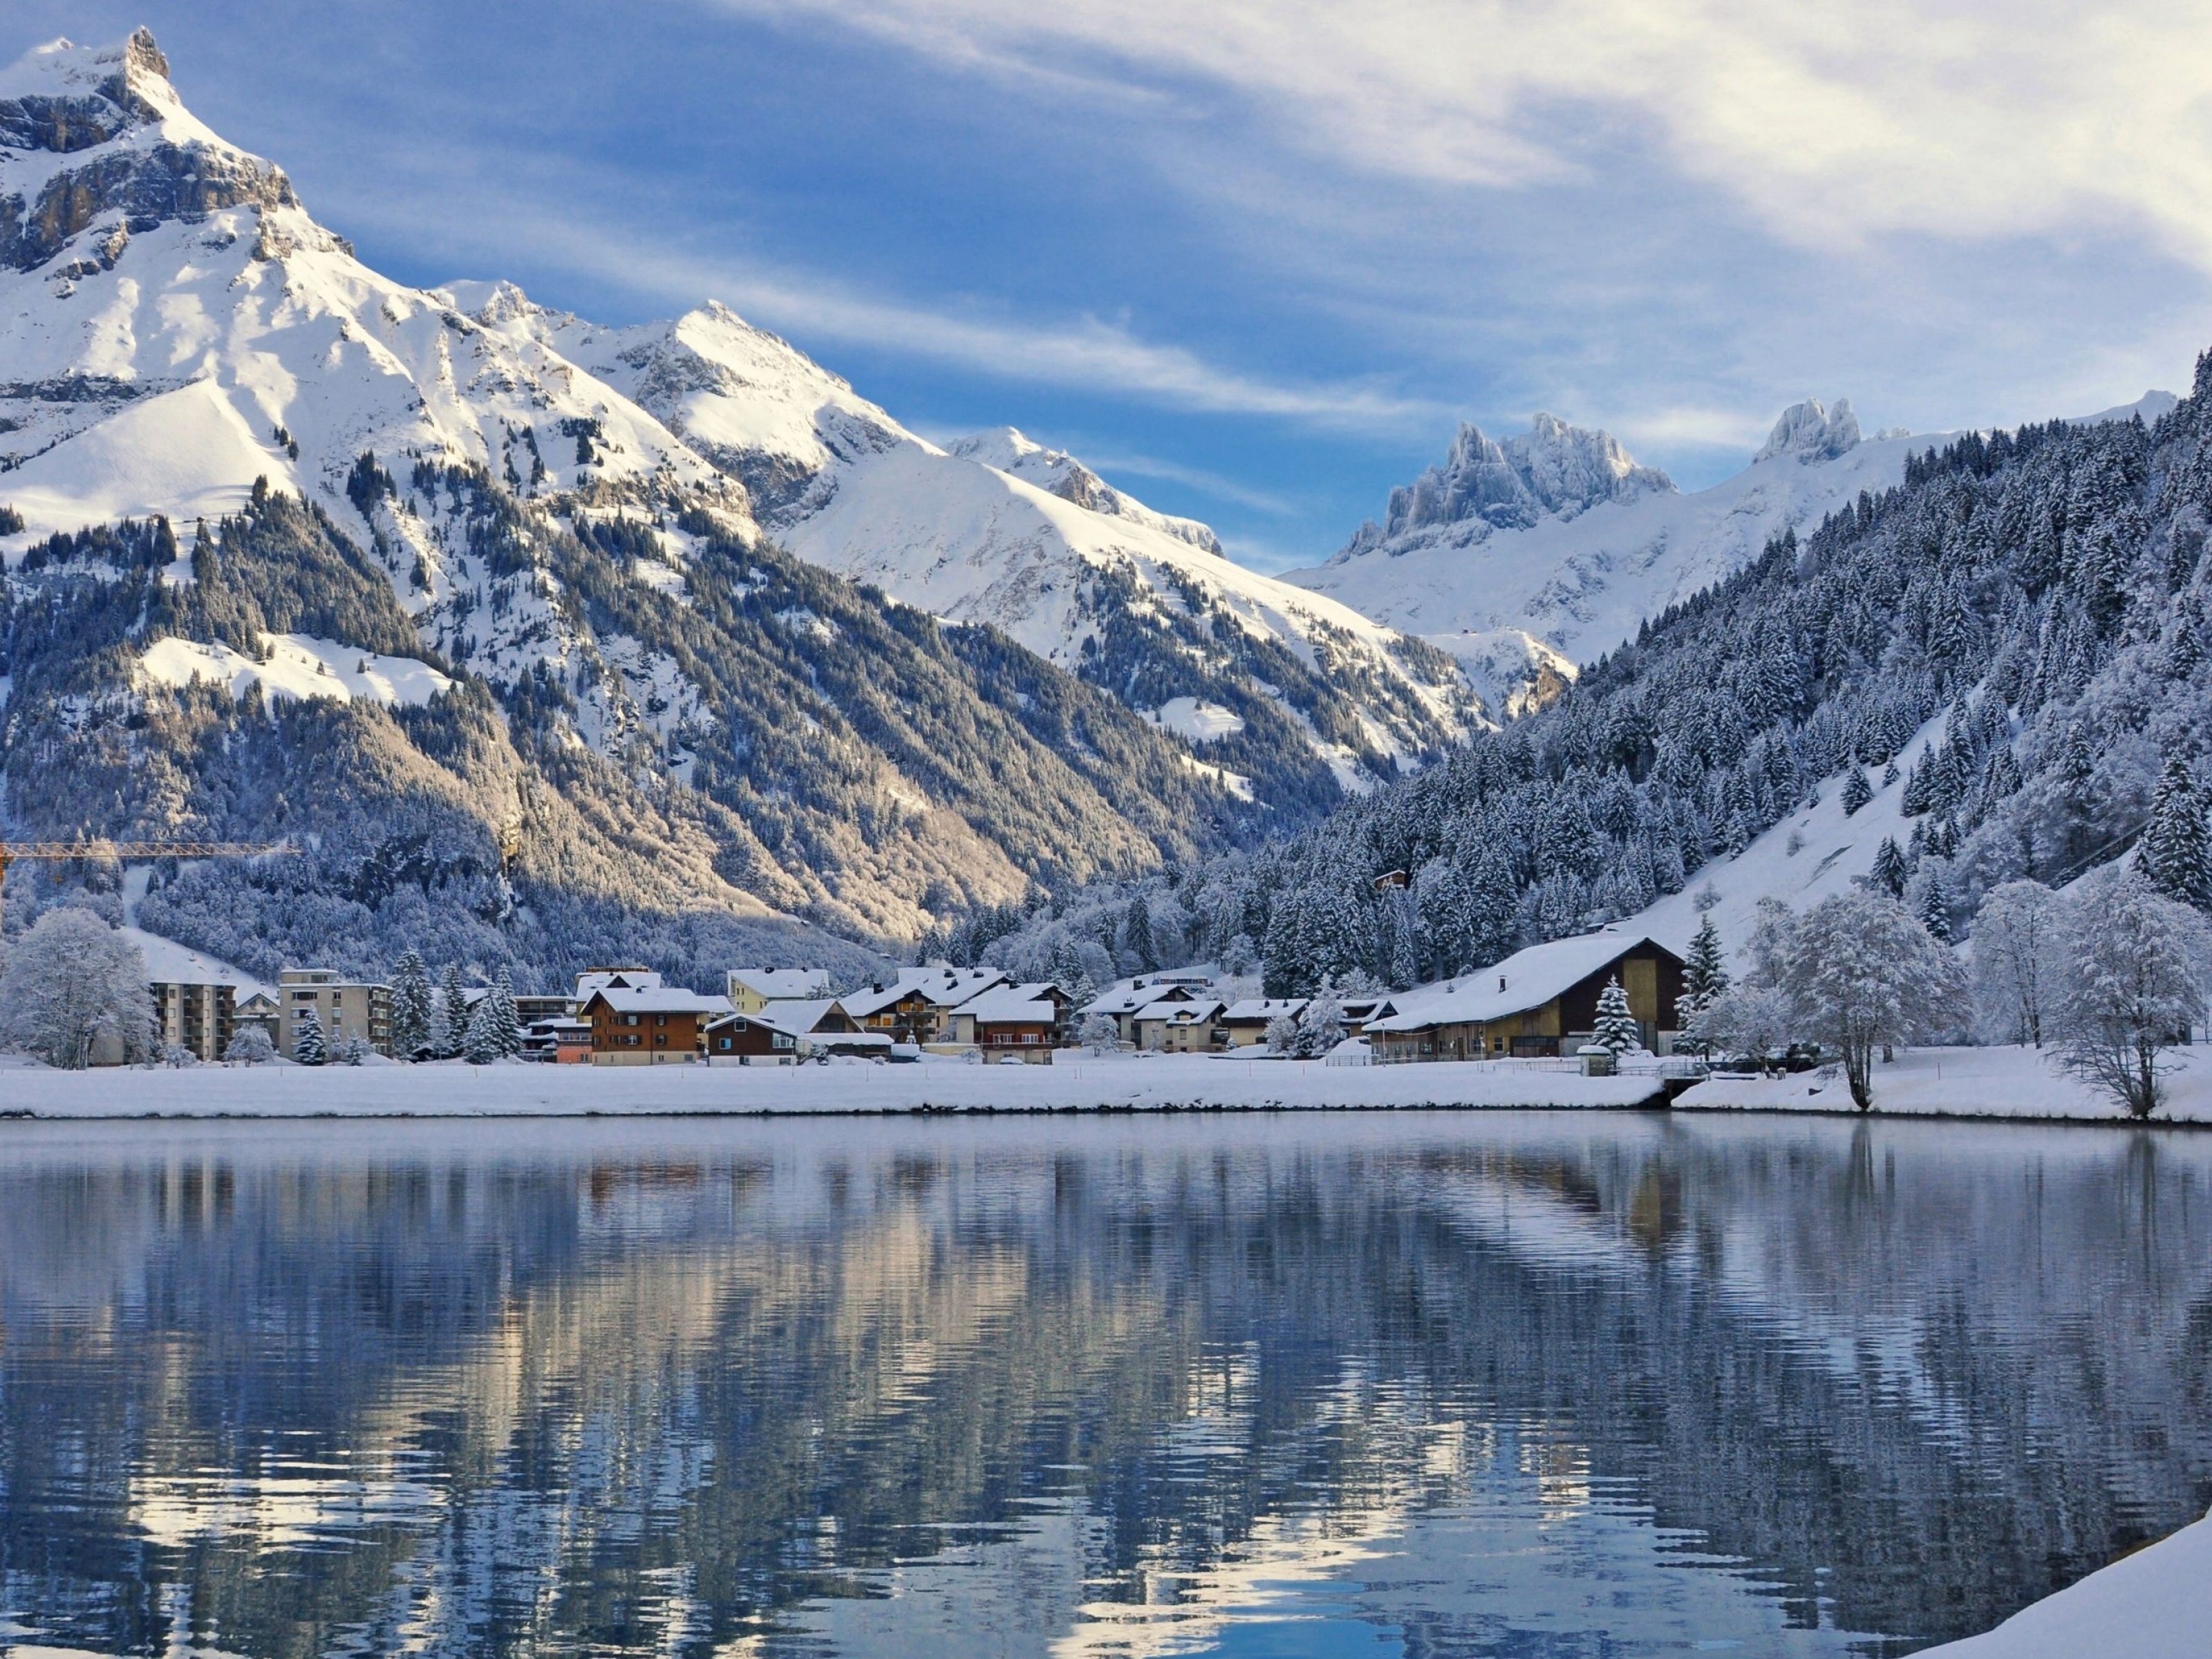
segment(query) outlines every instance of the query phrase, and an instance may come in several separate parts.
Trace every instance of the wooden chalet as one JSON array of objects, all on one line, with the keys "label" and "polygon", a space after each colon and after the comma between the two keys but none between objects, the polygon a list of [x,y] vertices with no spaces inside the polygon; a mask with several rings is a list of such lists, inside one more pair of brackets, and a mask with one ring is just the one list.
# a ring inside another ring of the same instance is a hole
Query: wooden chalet
[{"label": "wooden chalet", "polygon": [[636,1065],[694,1062],[702,1057],[704,1030],[711,1021],[732,1012],[726,998],[665,987],[603,984],[586,994],[576,1017],[592,1027],[592,1063],[602,1065]]},{"label": "wooden chalet", "polygon": [[1610,980],[1620,978],[1646,1047],[1662,1053],[1676,1033],[1683,965],[1681,957],[1646,934],[1623,933],[1610,927],[1529,948],[1476,973],[1396,995],[1389,1000],[1395,1012],[1370,1018],[1364,1027],[1375,1063],[1571,1054],[1595,1032],[1597,1000]]},{"label": "wooden chalet", "polygon": [[864,1031],[836,998],[771,1000],[749,1011],[737,1009],[710,1022],[705,1031],[704,1048],[710,1062],[727,1064],[790,1064],[822,1055],[848,1054],[882,1059],[892,1047],[892,1038],[884,1033]]},{"label": "wooden chalet", "polygon": [[1018,986],[1002,985],[985,992],[952,1011],[952,1041],[982,1050],[988,1059],[1010,1054],[1034,1063],[1050,1063],[1053,1049],[1064,1042],[1073,1002],[1067,994],[1051,982],[1033,982]]},{"label": "wooden chalet", "polygon": [[1006,983],[1006,975],[990,969],[955,969],[939,963],[904,969],[894,979],[878,981],[838,999],[846,1011],[863,1030],[882,1033],[896,1042],[925,1043],[951,1041],[953,1012],[978,995]]}]

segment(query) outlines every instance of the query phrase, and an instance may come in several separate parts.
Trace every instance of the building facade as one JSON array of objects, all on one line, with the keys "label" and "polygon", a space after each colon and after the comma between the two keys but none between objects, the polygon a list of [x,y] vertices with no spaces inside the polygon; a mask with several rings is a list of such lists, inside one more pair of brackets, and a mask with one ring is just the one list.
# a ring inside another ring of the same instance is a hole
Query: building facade
[{"label": "building facade", "polygon": [[285,969],[280,973],[278,1049],[285,1058],[296,1060],[298,1039],[311,1011],[319,1023],[327,1053],[345,1042],[357,1039],[378,1054],[392,1054],[392,989],[388,985],[345,981],[336,970],[321,969]]},{"label": "building facade", "polygon": [[235,987],[227,983],[156,981],[150,983],[155,1015],[155,1041],[161,1047],[174,1045],[188,1050],[203,1062],[222,1060],[235,1031]]}]

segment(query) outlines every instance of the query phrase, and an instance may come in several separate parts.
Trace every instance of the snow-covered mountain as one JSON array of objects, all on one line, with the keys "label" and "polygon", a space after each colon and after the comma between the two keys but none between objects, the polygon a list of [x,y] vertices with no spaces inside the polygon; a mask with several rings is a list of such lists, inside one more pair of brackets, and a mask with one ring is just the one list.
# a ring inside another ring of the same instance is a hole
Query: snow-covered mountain
[{"label": "snow-covered mountain", "polygon": [[[1785,410],[1746,470],[1703,491],[1680,493],[1663,472],[1636,465],[1615,440],[1539,414],[1531,433],[1498,442],[1462,426],[1446,463],[1393,492],[1383,524],[1368,523],[1324,566],[1286,574],[1285,580],[1343,600],[1377,622],[1423,635],[1481,672],[1480,657],[1504,629],[1523,630],[1575,664],[1589,664],[1635,635],[1641,623],[1749,564],[1783,531],[1807,532],[1831,513],[1902,480],[1907,456],[1956,435],[1863,434],[1847,398],[1829,408],[1810,399]],[[2172,393],[2157,392],[2088,419],[2155,418],[2174,406]]]},{"label": "snow-covered mountain", "polygon": [[[707,972],[717,957],[852,962],[859,952],[805,930],[899,939],[968,908],[1114,869],[1141,869],[1313,814],[1474,720],[1466,683],[1446,659],[1328,601],[1237,571],[1198,527],[1149,512],[1069,459],[1003,436],[969,458],[927,444],[787,345],[714,307],[655,328],[599,331],[496,283],[416,290],[378,275],[311,216],[279,167],[228,144],[186,112],[145,32],[112,47],[42,46],[0,73],[0,758],[12,827],[46,834],[293,836],[310,849],[281,870],[188,870],[146,895],[141,921],[264,974],[295,949],[368,969],[404,945],[532,973],[586,952]],[[863,571],[905,605],[817,565]]]},{"label": "snow-covered mountain", "polygon": [[[1004,428],[941,447],[917,435],[780,338],[712,303],[673,321],[614,330],[529,306],[514,289],[502,287],[475,313],[478,321],[552,350],[628,397],[748,489],[761,526],[798,556],[951,620],[988,623],[1044,656],[1154,713],[1178,697],[1212,700],[1232,710],[1245,737],[1263,716],[1287,716],[1346,787],[1362,787],[1395,763],[1465,732],[1479,718],[1478,704],[1447,659],[1420,650],[1351,607],[1232,563],[1207,526],[1156,512],[1109,485],[1075,459]],[[1227,764],[1274,764],[1269,756],[1238,753]]]}]

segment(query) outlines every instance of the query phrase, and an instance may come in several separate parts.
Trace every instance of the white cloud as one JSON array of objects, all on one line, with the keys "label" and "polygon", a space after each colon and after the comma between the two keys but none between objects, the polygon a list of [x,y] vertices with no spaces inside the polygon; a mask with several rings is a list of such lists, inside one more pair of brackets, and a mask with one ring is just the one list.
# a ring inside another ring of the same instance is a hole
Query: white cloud
[{"label": "white cloud", "polygon": [[1089,0],[1082,6],[1037,6],[1030,0],[717,0],[726,9],[764,16],[820,15],[967,70],[1027,78],[1046,95],[1150,94],[1160,102],[1152,119],[1206,122],[1225,94],[1243,102],[1286,144],[1328,164],[1420,180],[1509,187],[1584,175],[1602,141],[1648,135],[1680,169],[1737,200],[1775,234],[1802,244],[1848,242],[1901,231],[1951,238],[2087,235],[2122,222],[2147,228],[2169,251],[2212,270],[2212,8],[2167,0],[1856,0],[1850,5],[1790,5],[1765,0],[1371,0],[1357,7],[1330,0]]}]

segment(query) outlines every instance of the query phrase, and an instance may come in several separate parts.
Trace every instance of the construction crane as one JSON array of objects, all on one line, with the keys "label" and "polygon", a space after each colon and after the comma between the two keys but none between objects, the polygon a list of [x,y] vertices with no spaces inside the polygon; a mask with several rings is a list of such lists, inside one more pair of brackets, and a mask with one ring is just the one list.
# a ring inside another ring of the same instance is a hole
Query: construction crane
[{"label": "construction crane", "polygon": [[0,842],[0,916],[4,915],[4,882],[8,866],[18,860],[64,861],[82,859],[125,860],[242,857],[295,854],[300,849],[289,842],[269,843],[171,841],[123,842],[94,837],[72,842]]}]

